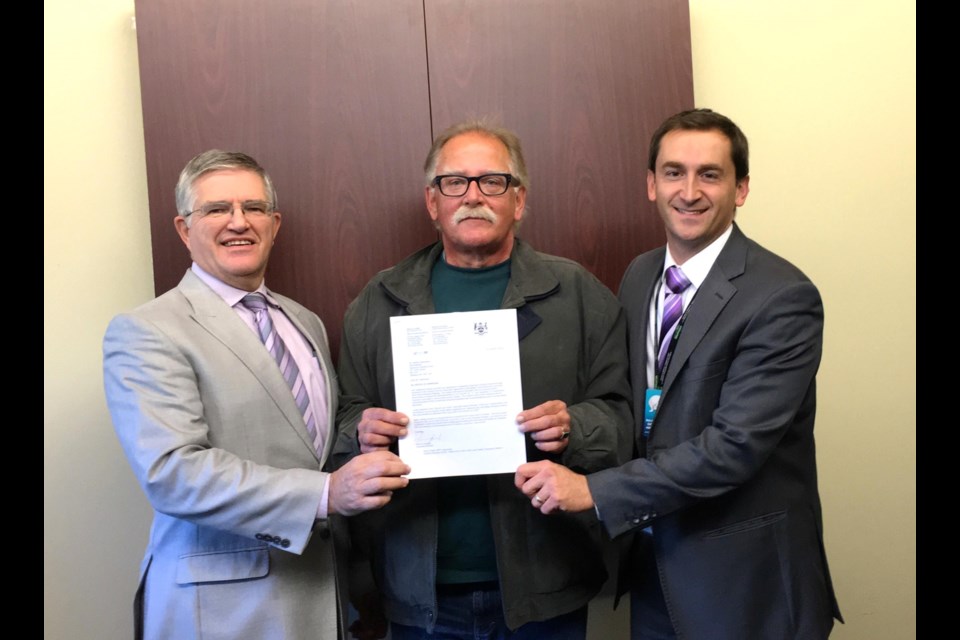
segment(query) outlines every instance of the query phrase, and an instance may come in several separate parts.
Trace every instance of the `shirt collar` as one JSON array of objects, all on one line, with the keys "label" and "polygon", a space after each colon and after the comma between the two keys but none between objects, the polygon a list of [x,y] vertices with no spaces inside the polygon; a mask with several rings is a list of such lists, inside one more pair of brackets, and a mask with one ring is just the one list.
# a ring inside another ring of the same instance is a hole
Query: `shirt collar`
[{"label": "shirt collar", "polygon": [[[695,255],[686,261],[681,267],[683,273],[693,285],[694,289],[698,289],[705,279],[713,265],[732,233],[733,225],[731,224],[721,235]],[[677,265],[667,246],[664,263],[664,274],[670,266]]]},{"label": "shirt collar", "polygon": [[[205,271],[195,262],[193,262],[191,268],[194,274],[206,284],[232,308],[243,299],[242,298],[252,292],[239,289],[227,284],[211,275]],[[274,306],[278,306],[276,302],[269,291],[265,286],[265,279],[255,291],[263,294],[269,303]]]}]

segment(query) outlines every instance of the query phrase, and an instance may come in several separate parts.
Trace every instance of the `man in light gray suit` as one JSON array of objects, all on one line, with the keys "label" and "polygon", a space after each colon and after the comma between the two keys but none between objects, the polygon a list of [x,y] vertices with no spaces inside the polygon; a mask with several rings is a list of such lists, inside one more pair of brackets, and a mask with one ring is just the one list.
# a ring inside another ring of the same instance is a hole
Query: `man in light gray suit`
[{"label": "man in light gray suit", "polygon": [[260,165],[246,154],[211,150],[194,157],[183,170],[175,190],[179,214],[173,221],[194,262],[176,288],[111,322],[104,338],[104,375],[107,400],[120,443],[155,512],[135,602],[136,637],[182,640],[192,638],[316,638],[331,640],[338,636],[338,604],[334,563],[335,514],[350,515],[386,505],[394,491],[406,487],[409,468],[386,450],[358,457],[332,474],[321,471],[333,442],[338,391],[324,327],[316,314],[265,287],[264,272],[281,222],[272,181]]}]

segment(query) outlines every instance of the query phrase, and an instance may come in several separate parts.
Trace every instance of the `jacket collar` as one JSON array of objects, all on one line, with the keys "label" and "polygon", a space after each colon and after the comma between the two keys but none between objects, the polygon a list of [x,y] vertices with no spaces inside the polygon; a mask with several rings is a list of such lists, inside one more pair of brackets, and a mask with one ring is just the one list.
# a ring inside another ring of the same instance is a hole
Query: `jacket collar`
[{"label": "jacket collar", "polygon": [[733,281],[744,273],[747,256],[748,243],[746,237],[734,222],[732,233],[691,303],[690,313],[686,320],[663,386],[663,394],[667,394],[678,373],[704,337],[724,308],[738,291]]},{"label": "jacket collar", "polygon": [[[415,253],[385,273],[380,285],[389,296],[411,314],[435,313],[430,282],[432,270],[442,251],[442,243],[438,242]],[[511,275],[501,308],[520,308],[529,301],[543,298],[553,294],[559,289],[559,282],[551,270],[545,266],[539,254],[523,241],[516,238],[511,255]]]},{"label": "jacket collar", "polygon": [[[275,361],[259,340],[222,298],[188,269],[177,288],[191,306],[193,319],[234,354],[260,383],[300,437],[313,453],[317,455],[303,419],[288,387],[281,376]],[[288,317],[302,334],[311,342],[311,346],[316,350],[317,346],[299,318],[294,314],[288,313]],[[328,445],[331,438],[327,437]],[[330,394],[328,390],[328,403]]]}]

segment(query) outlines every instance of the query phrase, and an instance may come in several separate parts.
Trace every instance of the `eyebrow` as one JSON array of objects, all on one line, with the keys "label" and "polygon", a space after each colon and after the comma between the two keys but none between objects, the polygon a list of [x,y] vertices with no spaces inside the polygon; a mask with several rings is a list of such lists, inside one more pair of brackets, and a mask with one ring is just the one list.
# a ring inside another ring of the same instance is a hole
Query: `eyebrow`
[{"label": "eyebrow", "polygon": [[485,169],[476,173],[476,176],[469,176],[467,172],[460,170],[455,170],[437,171],[437,175],[452,175],[468,177],[473,177],[492,174],[506,174],[511,173],[509,169],[501,170],[491,170]]},{"label": "eyebrow", "polygon": [[[696,172],[711,171],[716,171],[723,172],[724,168],[720,165],[711,163],[695,167]],[[687,169],[686,165],[675,161],[666,161],[662,164],[661,168],[665,169],[668,168]]]}]

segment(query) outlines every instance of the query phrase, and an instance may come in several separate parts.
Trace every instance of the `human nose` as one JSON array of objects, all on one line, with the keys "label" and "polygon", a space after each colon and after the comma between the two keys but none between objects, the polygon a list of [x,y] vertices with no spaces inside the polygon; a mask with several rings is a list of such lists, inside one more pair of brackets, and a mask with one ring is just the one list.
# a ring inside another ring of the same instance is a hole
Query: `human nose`
[{"label": "human nose", "polygon": [[681,197],[686,201],[691,202],[700,198],[700,190],[697,176],[689,174],[683,182],[682,186]]},{"label": "human nose", "polygon": [[241,203],[237,203],[232,206],[228,222],[228,228],[236,230],[244,230],[249,227],[249,223],[245,214]]},{"label": "human nose", "polygon": [[470,178],[468,181],[467,190],[463,197],[465,202],[479,202],[484,194],[480,191],[478,178]]}]

